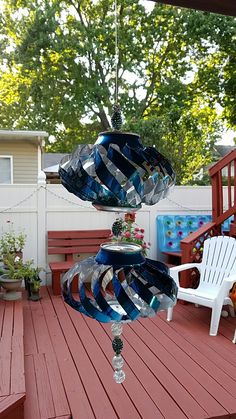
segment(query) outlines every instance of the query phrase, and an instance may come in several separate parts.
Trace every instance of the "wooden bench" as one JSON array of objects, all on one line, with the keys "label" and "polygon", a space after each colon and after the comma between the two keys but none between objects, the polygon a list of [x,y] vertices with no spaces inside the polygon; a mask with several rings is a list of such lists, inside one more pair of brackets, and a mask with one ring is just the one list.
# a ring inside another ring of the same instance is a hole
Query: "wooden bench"
[{"label": "wooden bench", "polygon": [[181,264],[181,255],[182,257],[181,251],[177,252],[171,252],[163,251],[162,254],[164,254],[166,258],[166,260],[165,262],[168,267],[171,267],[176,266]]},{"label": "wooden bench", "polygon": [[23,318],[22,301],[6,301],[0,300],[0,355],[1,359],[0,386],[0,419],[24,419],[24,403],[26,395],[25,386],[24,356],[23,333]]},{"label": "wooden bench", "polygon": [[[49,261],[49,266],[52,273],[52,289],[54,295],[59,295],[61,292],[61,275],[70,269],[81,255],[89,255],[97,253],[101,244],[109,240],[111,233],[110,229],[103,229],[101,230],[82,230],[48,231],[48,255],[59,255],[63,256],[64,261]],[[72,292],[78,292],[78,283],[75,278],[72,285]]]}]

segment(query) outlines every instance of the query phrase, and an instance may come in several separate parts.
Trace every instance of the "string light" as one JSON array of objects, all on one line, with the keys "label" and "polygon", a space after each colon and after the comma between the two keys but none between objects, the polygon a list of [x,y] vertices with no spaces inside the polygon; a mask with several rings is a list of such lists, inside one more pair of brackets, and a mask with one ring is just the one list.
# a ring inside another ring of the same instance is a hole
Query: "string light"
[{"label": "string light", "polygon": [[[41,185],[34,190],[28,195],[21,200],[11,206],[4,209],[0,211],[0,214],[6,213],[19,206],[34,196],[40,189],[44,189],[46,191],[50,194],[68,203],[85,209],[92,208],[89,204],[87,206],[79,203],[73,202],[73,201],[58,194],[53,191],[50,190],[47,186],[43,186]],[[168,201],[172,204],[184,210],[189,210],[187,211],[192,212],[197,213],[198,212],[202,213],[202,210],[197,210],[184,206],[168,197],[166,197],[167,202]],[[226,206],[223,210],[227,210]]]}]

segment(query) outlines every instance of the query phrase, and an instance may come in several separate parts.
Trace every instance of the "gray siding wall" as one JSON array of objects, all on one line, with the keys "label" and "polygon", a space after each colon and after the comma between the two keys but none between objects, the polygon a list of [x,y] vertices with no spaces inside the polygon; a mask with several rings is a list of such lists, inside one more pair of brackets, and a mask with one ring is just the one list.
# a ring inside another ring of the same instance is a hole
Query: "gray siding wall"
[{"label": "gray siding wall", "polygon": [[0,155],[13,156],[13,184],[30,184],[37,183],[38,167],[38,146],[26,140],[8,141],[0,140]]}]

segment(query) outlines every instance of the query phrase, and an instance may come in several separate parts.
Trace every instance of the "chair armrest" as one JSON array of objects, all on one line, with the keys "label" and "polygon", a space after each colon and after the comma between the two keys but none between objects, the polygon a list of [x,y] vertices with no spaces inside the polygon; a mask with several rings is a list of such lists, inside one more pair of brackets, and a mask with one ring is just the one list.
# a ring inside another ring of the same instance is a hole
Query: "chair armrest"
[{"label": "chair armrest", "polygon": [[179,288],[180,285],[179,282],[179,272],[190,269],[197,268],[200,272],[201,270],[201,263],[187,263],[178,266],[172,267],[170,269],[170,275],[174,280]]},{"label": "chair armrest", "polygon": [[219,289],[218,295],[221,295],[225,297],[228,297],[229,291],[233,285],[236,281],[236,273],[228,277],[223,279],[222,283]]}]

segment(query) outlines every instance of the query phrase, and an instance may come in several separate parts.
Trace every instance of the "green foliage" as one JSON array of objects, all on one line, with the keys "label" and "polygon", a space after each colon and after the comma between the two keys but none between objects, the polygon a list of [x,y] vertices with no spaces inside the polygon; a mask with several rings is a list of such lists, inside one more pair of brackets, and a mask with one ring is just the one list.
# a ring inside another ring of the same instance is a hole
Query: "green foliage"
[{"label": "green foliage", "polygon": [[24,233],[20,232],[21,233],[16,233],[13,231],[9,231],[4,233],[3,233],[1,237],[0,238],[0,255],[4,255],[10,253],[15,254],[22,251],[24,247],[26,240],[26,236]]},{"label": "green foliage", "polygon": [[185,112],[181,115],[176,111],[175,115],[171,112],[160,116],[142,120],[138,122],[134,121],[127,122],[125,128],[130,131],[134,131],[139,133],[142,139],[143,144],[147,146],[154,146],[163,154],[168,157],[172,164],[177,176],[177,184],[189,184],[193,178],[199,171],[202,167],[207,165],[212,161],[213,155],[213,148],[219,132],[219,127],[216,122],[214,124],[208,123],[209,119],[207,116],[207,109],[202,109],[202,117],[199,113],[197,120],[190,112]]},{"label": "green foliage", "polygon": [[[216,104],[220,103],[224,108],[223,117],[231,128],[235,123],[235,32],[236,24],[233,18],[171,7],[156,3],[152,12],[148,13],[138,0],[121,0],[118,9],[119,35],[119,52],[118,73],[119,101],[127,126],[144,135],[146,143],[156,146],[171,159],[176,169],[179,182],[186,184],[202,164],[210,163],[212,145],[220,134],[220,117],[216,111]],[[48,151],[69,152],[79,143],[93,143],[99,131],[109,129],[115,89],[115,47],[114,0],[83,0],[76,2],[72,0],[59,1],[23,0],[2,0],[0,19],[1,36],[0,41],[1,52],[0,63],[0,115],[2,128],[33,129],[46,129],[54,141],[47,144]]]},{"label": "green foliage", "polygon": [[4,263],[7,270],[7,274],[10,279],[24,279],[27,281],[34,283],[35,281],[40,282],[40,280],[38,277],[39,273],[42,269],[37,267],[33,267],[33,260],[29,261],[23,262],[22,258],[18,257],[14,254],[10,253],[4,255]]}]

